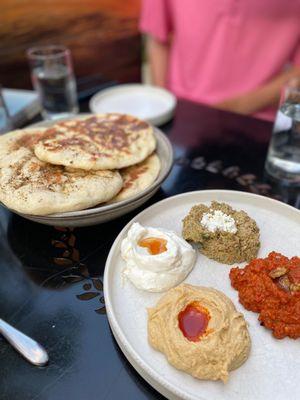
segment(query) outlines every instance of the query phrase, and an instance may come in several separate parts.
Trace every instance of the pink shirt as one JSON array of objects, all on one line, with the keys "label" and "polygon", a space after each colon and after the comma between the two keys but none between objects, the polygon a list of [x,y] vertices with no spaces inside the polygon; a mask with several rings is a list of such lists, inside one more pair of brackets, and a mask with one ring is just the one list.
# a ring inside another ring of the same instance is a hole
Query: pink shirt
[{"label": "pink shirt", "polygon": [[[149,34],[164,43],[172,34],[172,41],[167,83],[168,88],[179,97],[207,104],[212,104],[239,95],[257,88],[267,82],[281,72],[284,67],[289,63],[300,65],[300,0],[143,0],[140,28],[143,33]],[[265,109],[254,115],[266,119],[274,119],[275,109]]]}]

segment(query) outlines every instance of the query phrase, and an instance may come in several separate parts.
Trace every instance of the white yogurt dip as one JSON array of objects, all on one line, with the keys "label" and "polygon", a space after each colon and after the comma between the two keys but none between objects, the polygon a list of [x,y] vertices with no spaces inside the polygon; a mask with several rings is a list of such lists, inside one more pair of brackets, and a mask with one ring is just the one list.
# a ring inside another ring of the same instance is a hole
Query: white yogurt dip
[{"label": "white yogurt dip", "polygon": [[[121,246],[121,254],[127,265],[122,272],[123,277],[127,278],[139,289],[154,292],[159,292],[167,290],[181,283],[187,276],[194,266],[196,258],[196,252],[191,245],[181,238],[174,232],[159,228],[144,227],[138,223],[134,223],[130,228],[125,239],[123,239]],[[166,242],[166,250],[158,254],[151,254],[148,249],[139,245],[140,240],[148,238],[153,238],[164,239]]]}]

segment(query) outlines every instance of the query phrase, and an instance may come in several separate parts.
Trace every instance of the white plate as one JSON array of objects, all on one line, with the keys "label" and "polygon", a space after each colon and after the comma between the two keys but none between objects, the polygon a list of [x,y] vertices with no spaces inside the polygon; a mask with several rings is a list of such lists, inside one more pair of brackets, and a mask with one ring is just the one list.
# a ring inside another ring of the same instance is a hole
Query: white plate
[{"label": "white plate", "polygon": [[92,97],[89,104],[90,110],[94,113],[99,113],[116,112],[130,114],[144,120],[146,120],[150,123],[157,126],[161,125],[172,118],[176,104],[176,99],[174,95],[165,89],[148,85],[136,84],[124,84],[102,90]]},{"label": "white plate", "polygon": [[276,250],[290,257],[299,254],[300,220],[300,211],[281,202],[257,195],[240,192],[221,190],[207,190],[187,193],[172,197],[157,203],[137,215],[120,233],[110,251],[105,268],[104,281],[105,300],[109,322],[115,337],[125,355],[134,367],[148,382],[169,399],[208,400],[281,400],[300,398],[300,370],[299,341],[287,338],[280,340],[273,338],[271,332],[261,326],[258,321],[258,314],[247,311],[238,301],[238,293],[231,287],[229,277],[230,266],[219,264],[199,254],[195,268],[185,282],[212,287],[222,291],[231,298],[239,311],[243,313],[249,324],[249,329],[252,341],[252,349],[248,360],[238,369],[230,373],[229,381],[225,386],[222,382],[200,381],[170,366],[164,356],[150,347],[147,340],[147,319],[146,308],[154,306],[162,294],[139,291],[128,281],[122,288],[120,272],[124,266],[120,253],[120,244],[132,222],[137,221],[146,226],[162,227],[173,230],[181,235],[182,220],[193,205],[202,202],[208,204],[213,200],[227,202],[235,208],[244,210],[255,219],[260,229],[261,237],[261,247],[258,257],[266,257],[270,251]]}]

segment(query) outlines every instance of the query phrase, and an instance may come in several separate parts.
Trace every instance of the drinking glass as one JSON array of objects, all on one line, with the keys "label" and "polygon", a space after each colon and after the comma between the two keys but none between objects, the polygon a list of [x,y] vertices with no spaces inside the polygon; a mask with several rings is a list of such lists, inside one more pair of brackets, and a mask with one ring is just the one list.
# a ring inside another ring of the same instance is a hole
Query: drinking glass
[{"label": "drinking glass", "polygon": [[265,167],[268,174],[284,183],[300,185],[300,80],[292,80],[285,88],[284,86],[281,97],[280,104],[275,121],[271,140],[269,146]]},{"label": "drinking glass", "polygon": [[7,132],[13,129],[12,124],[12,122],[9,115],[8,110],[3,97],[2,93],[2,89],[0,86],[0,134],[6,133]]},{"label": "drinking glass", "polygon": [[33,85],[39,96],[42,108],[42,116],[46,119],[57,119],[71,116],[78,113],[78,107],[76,86],[76,82],[74,76],[70,50],[64,46],[58,45],[51,45],[32,48],[27,51],[29,62],[31,69],[31,76]]}]

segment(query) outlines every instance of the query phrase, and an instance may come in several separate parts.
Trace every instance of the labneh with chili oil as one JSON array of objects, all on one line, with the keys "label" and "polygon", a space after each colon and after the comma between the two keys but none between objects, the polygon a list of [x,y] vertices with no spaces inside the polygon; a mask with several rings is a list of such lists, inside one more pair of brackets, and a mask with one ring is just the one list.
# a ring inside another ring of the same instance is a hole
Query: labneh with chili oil
[{"label": "labneh with chili oil", "polygon": [[121,254],[126,264],[122,272],[123,277],[128,279],[139,289],[154,292],[159,292],[167,290],[177,285],[183,281],[194,267],[196,259],[196,252],[191,245],[181,238],[175,232],[159,228],[149,227],[145,227],[138,223],[133,223],[128,231],[127,235],[123,240],[121,246]]}]

